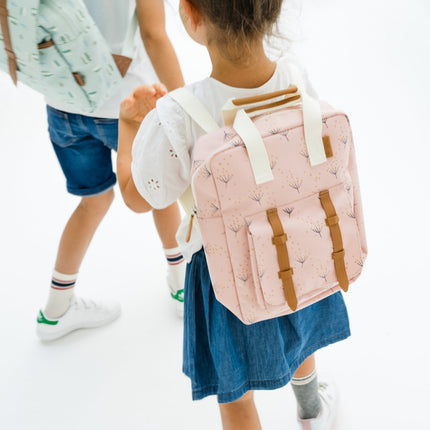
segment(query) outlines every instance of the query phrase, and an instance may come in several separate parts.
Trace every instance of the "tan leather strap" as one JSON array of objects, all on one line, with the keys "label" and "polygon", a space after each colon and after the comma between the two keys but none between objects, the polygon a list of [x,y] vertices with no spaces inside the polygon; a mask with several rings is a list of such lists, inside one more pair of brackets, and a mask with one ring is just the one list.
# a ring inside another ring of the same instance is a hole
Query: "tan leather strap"
[{"label": "tan leather strap", "polygon": [[299,95],[295,95],[287,97],[281,100],[276,102],[268,103],[256,106],[252,108],[245,109],[245,112],[248,114],[265,109],[270,109],[299,100],[302,96],[298,94]]},{"label": "tan leather strap", "polygon": [[120,73],[122,77],[124,77],[128,70],[132,61],[132,58],[117,54],[112,54],[112,56]]},{"label": "tan leather strap", "polygon": [[79,86],[85,86],[85,80],[83,76],[79,73],[77,72],[73,72],[72,74],[76,82]]},{"label": "tan leather strap", "polygon": [[332,201],[328,190],[322,190],[319,194],[321,204],[325,212],[327,217],[325,221],[330,230],[331,237],[333,245],[333,249],[332,258],[334,262],[337,279],[343,291],[348,292],[349,282],[345,264],[345,252],[343,246],[342,236],[339,224],[339,219]]},{"label": "tan leather strap", "polygon": [[267,216],[268,220],[271,225],[274,235],[272,239],[272,242],[276,247],[280,271],[278,273],[279,278],[282,280],[285,297],[288,305],[294,312],[297,308],[297,299],[292,278],[293,274],[293,270],[290,266],[289,256],[286,244],[287,240],[287,236],[284,231],[281,221],[279,217],[277,208],[267,209]]},{"label": "tan leather strap", "polygon": [[4,47],[8,58],[9,72],[12,79],[15,85],[17,85],[17,71],[18,69],[16,60],[16,56],[13,50],[10,36],[8,19],[7,0],[0,0],[0,24],[3,36]]},{"label": "tan leather strap", "polygon": [[188,243],[189,243],[190,239],[191,239],[193,223],[195,215],[191,213],[188,228],[188,229],[185,242]]},{"label": "tan leather strap", "polygon": [[328,136],[323,136],[323,141],[325,153],[327,158],[329,158],[333,156],[333,151],[332,149],[330,137],[327,135]]},{"label": "tan leather strap", "polygon": [[256,103],[263,101],[269,100],[275,98],[285,95],[293,94],[297,92],[297,87],[291,84],[287,89],[281,90],[274,92],[262,95],[232,100],[232,102],[235,106],[239,106]]},{"label": "tan leather strap", "polygon": [[52,39],[45,42],[42,42],[37,45],[38,49],[41,50],[46,49],[50,47],[54,46],[54,42]]}]

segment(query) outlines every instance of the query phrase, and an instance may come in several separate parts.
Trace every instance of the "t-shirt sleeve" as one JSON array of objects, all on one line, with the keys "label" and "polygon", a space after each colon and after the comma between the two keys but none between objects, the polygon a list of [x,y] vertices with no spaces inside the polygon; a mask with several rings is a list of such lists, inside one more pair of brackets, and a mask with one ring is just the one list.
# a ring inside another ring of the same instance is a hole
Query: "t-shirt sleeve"
[{"label": "t-shirt sleeve", "polygon": [[186,138],[189,134],[189,121],[185,113],[174,100],[167,96],[158,101],[156,109],[150,112],[142,123],[133,143],[131,172],[134,182],[138,191],[147,202],[155,209],[164,209],[179,199],[190,183],[192,141]]}]

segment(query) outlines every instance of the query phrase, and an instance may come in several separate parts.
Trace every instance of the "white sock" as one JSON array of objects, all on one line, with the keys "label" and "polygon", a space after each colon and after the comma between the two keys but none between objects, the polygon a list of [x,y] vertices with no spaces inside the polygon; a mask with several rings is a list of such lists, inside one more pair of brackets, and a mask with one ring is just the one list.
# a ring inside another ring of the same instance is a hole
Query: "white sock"
[{"label": "white sock", "polygon": [[185,274],[186,266],[186,262],[183,256],[179,247],[169,249],[163,249],[167,260],[168,266],[168,270],[167,279],[168,285],[173,295],[180,291],[184,289]]},{"label": "white sock", "polygon": [[44,310],[44,315],[49,319],[56,319],[62,316],[69,309],[71,300],[74,293],[74,288],[78,274],[69,275],[60,273],[54,270],[53,273],[50,291],[47,304]]}]

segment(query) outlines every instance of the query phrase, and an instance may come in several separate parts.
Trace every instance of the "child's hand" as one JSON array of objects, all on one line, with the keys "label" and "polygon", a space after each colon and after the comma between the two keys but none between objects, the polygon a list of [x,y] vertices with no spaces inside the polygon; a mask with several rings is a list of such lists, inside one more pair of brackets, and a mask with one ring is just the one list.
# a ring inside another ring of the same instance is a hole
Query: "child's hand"
[{"label": "child's hand", "polygon": [[163,84],[159,83],[156,83],[151,85],[142,85],[136,88],[130,96],[123,100],[120,106],[120,119],[130,123],[136,123],[140,124],[148,113],[156,107],[156,101],[167,93],[167,90]]}]

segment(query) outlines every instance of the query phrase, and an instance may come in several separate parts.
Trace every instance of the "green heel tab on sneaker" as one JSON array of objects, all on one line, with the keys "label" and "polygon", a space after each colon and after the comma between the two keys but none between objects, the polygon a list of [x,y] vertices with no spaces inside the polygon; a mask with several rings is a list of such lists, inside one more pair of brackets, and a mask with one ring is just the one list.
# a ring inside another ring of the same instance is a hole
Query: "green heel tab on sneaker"
[{"label": "green heel tab on sneaker", "polygon": [[56,325],[58,324],[58,320],[48,320],[44,315],[42,311],[40,309],[39,314],[38,318],[37,316],[37,321],[39,324]]},{"label": "green heel tab on sneaker", "polygon": [[183,293],[184,293],[184,289],[181,289],[177,291],[176,294],[171,293],[171,297],[176,300],[182,303],[184,302]]}]

